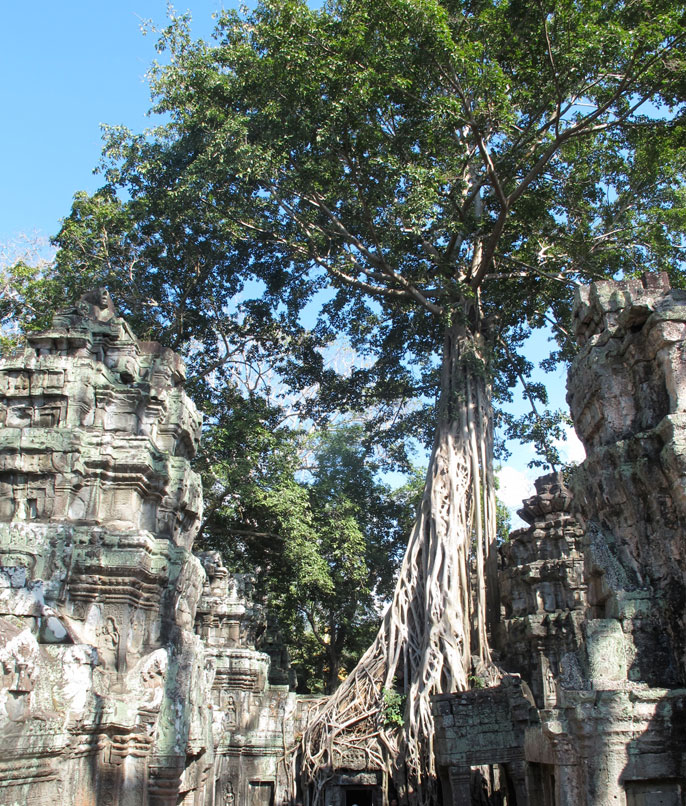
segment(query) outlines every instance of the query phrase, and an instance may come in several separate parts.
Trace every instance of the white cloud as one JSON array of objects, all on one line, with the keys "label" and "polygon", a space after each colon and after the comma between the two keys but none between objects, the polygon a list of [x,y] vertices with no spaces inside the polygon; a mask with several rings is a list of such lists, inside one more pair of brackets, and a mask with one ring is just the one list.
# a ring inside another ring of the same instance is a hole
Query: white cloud
[{"label": "white cloud", "polygon": [[520,508],[522,504],[522,500],[527,498],[534,494],[535,490],[533,482],[534,477],[537,475],[537,471],[532,471],[524,472],[506,464],[497,471],[497,475],[499,482],[499,488],[497,492],[497,496],[508,509],[512,510]]},{"label": "white cloud", "polygon": [[564,439],[556,440],[554,444],[560,452],[561,459],[565,462],[581,463],[586,457],[584,448],[575,431],[570,425],[565,428],[565,435]]},{"label": "white cloud", "polygon": [[[522,501],[535,494],[534,479],[551,470],[542,467],[519,469],[525,467],[524,463],[529,458],[533,457],[534,453],[530,445],[523,445],[512,457],[517,466],[512,464],[502,466],[497,472],[499,483],[497,495],[500,500],[509,510],[512,517],[512,529],[517,528],[525,524],[516,514],[516,510],[522,507]],[[570,462],[581,463],[585,458],[585,451],[573,428],[570,426],[565,429],[565,438],[555,442],[563,462]]]}]

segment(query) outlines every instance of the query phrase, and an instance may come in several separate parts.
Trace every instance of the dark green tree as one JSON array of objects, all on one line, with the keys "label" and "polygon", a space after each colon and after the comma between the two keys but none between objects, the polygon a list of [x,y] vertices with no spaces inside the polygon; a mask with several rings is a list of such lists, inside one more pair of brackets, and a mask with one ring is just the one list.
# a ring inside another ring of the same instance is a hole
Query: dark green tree
[{"label": "dark green tree", "polygon": [[371,641],[378,626],[380,612],[390,599],[405,545],[406,535],[402,527],[415,515],[420,496],[392,495],[390,489],[375,478],[375,468],[362,441],[360,427],[337,428],[319,440],[309,490],[312,509],[332,582],[331,593],[309,603],[306,613],[308,623],[320,646],[319,651],[325,657],[326,689],[331,694],[343,676],[347,675]]},{"label": "dark green tree", "polygon": [[[252,261],[250,245],[217,241],[212,222],[169,193],[162,200],[144,197],[121,201],[112,186],[105,186],[92,195],[76,193],[71,210],[52,244],[57,248],[55,260],[38,266],[34,261],[18,260],[6,267],[3,278],[9,292],[0,297],[0,325],[12,323],[14,334],[47,327],[56,308],[94,287],[105,285],[115,299],[120,313],[125,316],[140,338],[157,340],[182,354],[189,368],[189,392],[210,417],[224,394],[239,386],[248,394],[257,392],[275,402],[273,387],[281,373],[287,377],[296,367],[301,386],[317,377],[323,359],[295,314],[263,299],[264,288],[249,268]],[[295,293],[304,305],[305,294]]]},{"label": "dark green tree", "polygon": [[[349,426],[305,436],[282,426],[280,411],[266,407],[263,401],[238,398],[207,431],[202,461],[207,513],[197,544],[220,550],[231,570],[256,574],[258,588],[283,631],[302,691],[333,690],[366,648],[379,624],[379,610],[389,600],[404,546],[405,527],[417,505],[418,496],[409,494],[396,496],[376,478],[377,468],[362,443],[359,427]],[[308,453],[307,469],[303,469],[303,450]]]}]

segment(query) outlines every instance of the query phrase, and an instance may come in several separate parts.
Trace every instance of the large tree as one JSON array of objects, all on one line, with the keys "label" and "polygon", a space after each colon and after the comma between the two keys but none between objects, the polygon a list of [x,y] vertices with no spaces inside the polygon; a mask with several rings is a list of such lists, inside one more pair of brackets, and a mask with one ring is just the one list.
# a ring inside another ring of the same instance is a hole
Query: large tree
[{"label": "large tree", "polygon": [[[145,222],[137,231],[154,240],[157,215],[162,219],[160,260],[173,259],[177,251],[211,248],[211,254],[231,257],[199,264],[196,275],[230,283],[253,276],[263,284],[265,310],[282,325],[297,328],[302,307],[320,288],[330,289],[315,334],[323,343],[342,330],[364,361],[345,378],[317,367],[316,379],[326,405],[377,406],[386,440],[413,422],[419,432],[426,424],[409,400],[435,401],[433,447],[423,498],[392,599],[377,636],[355,669],[308,726],[303,741],[304,770],[318,792],[346,748],[358,746],[392,772],[411,803],[429,804],[433,796],[431,693],[466,688],[473,663],[488,665],[486,580],[494,571],[495,513],[491,401],[526,373],[527,361],[517,352],[529,326],[550,319],[564,342],[571,287],[580,280],[648,269],[678,272],[683,255],[683,172],[684,24],[682,4],[668,0],[625,2],[513,0],[341,0],[318,12],[295,0],[272,0],[246,16],[222,12],[212,43],[194,42],[183,17],[173,20],[159,40],[169,59],[151,73],[156,110],[167,122],[144,136],[113,129],[107,147],[107,181],[122,188]],[[387,718],[384,690],[406,694],[403,726]],[[469,562],[473,549],[477,591],[470,592]],[[183,263],[191,284],[194,268]]]}]

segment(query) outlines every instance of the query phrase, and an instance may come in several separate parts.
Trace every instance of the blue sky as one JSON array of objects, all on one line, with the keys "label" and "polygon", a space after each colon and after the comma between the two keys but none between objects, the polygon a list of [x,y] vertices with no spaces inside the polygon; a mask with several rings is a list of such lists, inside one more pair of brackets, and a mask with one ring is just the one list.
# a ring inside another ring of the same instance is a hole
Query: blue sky
[{"label": "blue sky", "polygon": [[[59,230],[61,217],[68,215],[73,195],[78,190],[94,191],[101,183],[93,171],[99,160],[101,145],[100,124],[124,124],[137,132],[153,124],[146,114],[150,104],[145,74],[156,55],[154,34],[142,35],[140,26],[150,18],[159,26],[165,25],[167,4],[162,0],[64,0],[38,0],[32,4],[5,3],[0,39],[0,107],[4,112],[0,138],[0,246],[36,236],[47,240]],[[513,456],[502,473],[500,497],[513,509],[530,490],[531,481],[540,471],[526,470],[533,451],[527,446],[512,446]],[[194,34],[207,37],[212,29],[212,13],[221,6],[214,0],[194,0],[177,6],[178,11],[191,10]],[[565,384],[563,372],[555,376],[540,376],[551,392],[551,404],[555,409],[564,406]],[[546,333],[537,334],[530,345],[530,354],[544,356]],[[580,459],[578,447],[572,438],[568,458]],[[519,400],[515,407],[520,412],[525,410]]]},{"label": "blue sky", "polygon": [[[74,191],[96,189],[101,182],[92,172],[99,159],[101,144],[100,123],[124,124],[137,131],[152,123],[145,115],[150,101],[144,74],[155,57],[155,35],[143,36],[140,29],[143,19],[152,19],[160,26],[167,20],[165,0],[38,0],[32,3],[4,3],[0,40],[0,108],[4,111],[0,136],[0,242],[36,232],[46,238],[58,232],[61,218],[68,214]],[[178,7],[184,11],[190,7],[194,21],[193,30],[204,37],[212,28],[211,14],[219,5],[213,0],[194,0]]]}]

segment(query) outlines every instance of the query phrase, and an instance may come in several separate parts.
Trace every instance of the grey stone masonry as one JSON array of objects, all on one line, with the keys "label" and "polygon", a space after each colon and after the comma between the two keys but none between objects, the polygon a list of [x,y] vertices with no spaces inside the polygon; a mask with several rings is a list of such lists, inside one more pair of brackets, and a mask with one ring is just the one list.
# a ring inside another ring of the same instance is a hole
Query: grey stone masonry
[{"label": "grey stone masonry", "polygon": [[650,275],[641,280],[599,283],[578,291],[574,312],[575,328],[581,347],[569,375],[568,399],[575,426],[588,456],[571,480],[576,510],[588,525],[589,543],[586,559],[590,606],[594,617],[618,619],[632,643],[631,657],[627,659],[629,678],[658,686],[683,685],[686,681],[686,602],[684,582],[686,575],[686,303],[686,290],[670,289],[666,275]]},{"label": "grey stone masonry", "polygon": [[[102,288],[57,313],[49,330],[29,335],[25,346],[0,360],[0,805],[5,806],[282,806],[293,801],[297,771],[288,752],[318,698],[297,698],[289,689],[293,680],[278,629],[253,600],[251,576],[229,574],[217,552],[192,553],[202,514],[201,485],[191,465],[200,434],[201,418],[182,388],[186,372],[178,356],[157,344],[137,340]],[[545,475],[520,511],[528,526],[513,533],[502,551],[491,642],[499,668],[497,686],[473,676],[474,690],[438,696],[433,700],[434,744],[444,806],[685,806],[686,794],[686,291],[671,289],[663,274],[578,289],[573,325],[581,347],[569,374],[568,401],[588,458],[567,476]],[[392,790],[388,778],[357,749],[345,755],[323,791],[327,806],[386,806]]]},{"label": "grey stone masonry", "polygon": [[177,355],[156,343],[139,341],[116,312],[106,289],[98,289],[56,315],[49,331],[29,335],[25,347],[0,360],[0,802],[5,806],[60,803],[66,806],[155,806],[247,803],[251,785],[260,785],[256,792],[282,797],[287,782],[276,766],[288,735],[288,711],[294,707],[287,687],[268,687],[269,657],[254,648],[263,617],[250,601],[250,581],[229,575],[218,556],[195,557],[190,551],[202,517],[201,481],[190,465],[200,434],[201,418],[183,389],[185,367]]},{"label": "grey stone masonry", "polygon": [[[570,472],[569,490],[557,473],[542,477],[520,513],[530,527],[515,531],[501,550],[500,591],[501,617],[492,634],[495,656],[510,681],[520,674],[522,697],[536,703],[525,720],[500,687],[435,698],[436,752],[440,764],[444,803],[461,806],[479,803],[536,806],[683,806],[686,796],[686,411],[686,291],[670,288],[666,275],[648,275],[640,279],[599,283],[577,290],[573,318],[580,349],[568,376],[568,398],[573,420],[588,457]],[[474,791],[476,781],[499,781],[499,786]]]},{"label": "grey stone masonry", "polygon": [[519,514],[530,526],[512,532],[510,540],[501,547],[501,569],[499,577],[501,608],[501,619],[494,631],[492,641],[504,668],[509,672],[520,674],[530,687],[537,704],[541,709],[555,704],[558,686],[563,679],[575,678],[576,668],[574,654],[583,641],[582,626],[587,605],[587,585],[584,572],[584,530],[572,512],[572,497],[560,474],[554,473],[536,479],[536,494],[524,502]]}]

